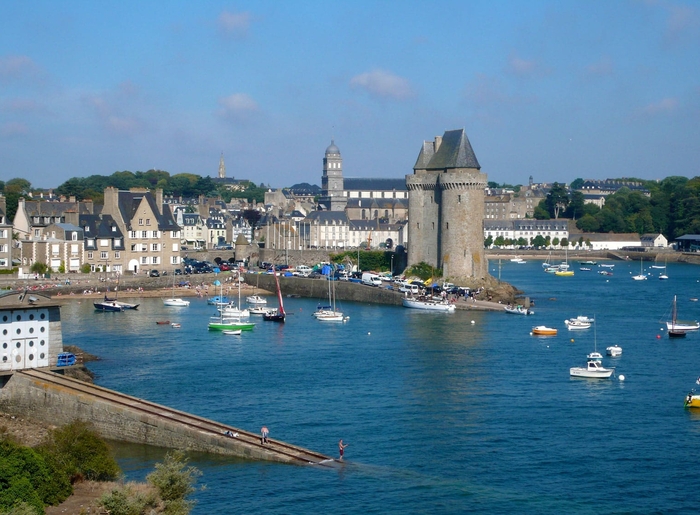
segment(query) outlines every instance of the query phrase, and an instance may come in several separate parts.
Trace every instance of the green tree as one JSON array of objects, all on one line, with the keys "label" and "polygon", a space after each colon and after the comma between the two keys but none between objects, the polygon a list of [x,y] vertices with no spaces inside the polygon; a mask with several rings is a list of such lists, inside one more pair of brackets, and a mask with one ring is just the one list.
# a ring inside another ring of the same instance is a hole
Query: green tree
[{"label": "green tree", "polygon": [[486,248],[490,248],[493,243],[493,238],[490,234],[484,241],[484,247]]},{"label": "green tree", "polygon": [[552,241],[552,245],[554,246],[558,246],[560,242],[559,238],[558,237],[554,237]]},{"label": "green tree", "polygon": [[550,190],[544,200],[546,209],[551,218],[558,219],[560,215],[563,215],[568,206],[570,201],[566,187],[562,184],[555,182]]},{"label": "green tree", "polygon": [[570,185],[570,189],[573,190],[579,190],[582,188],[585,181],[581,178],[576,178]]},{"label": "green tree", "polygon": [[73,480],[81,478],[98,481],[112,480],[120,474],[120,470],[104,440],[100,438],[88,423],[80,421],[76,421],[68,425],[52,430],[47,439],[40,448],[45,457],[51,460]]},{"label": "green tree", "polygon": [[533,215],[534,218],[540,220],[547,220],[551,218],[549,211],[547,210],[545,198],[534,208]]},{"label": "green tree", "polygon": [[189,513],[195,501],[188,501],[187,497],[196,491],[196,482],[201,473],[196,467],[187,466],[188,461],[182,451],[174,451],[167,454],[163,463],[156,464],[155,471],[147,476],[147,481],[156,488],[166,505],[165,514],[178,515]]},{"label": "green tree", "polygon": [[532,243],[532,245],[536,247],[542,247],[546,246],[546,242],[545,238],[541,235],[537,235],[533,238]]},{"label": "green tree", "polygon": [[494,245],[501,247],[505,245],[505,240],[503,236],[501,235],[500,235],[496,237],[494,241]]},{"label": "green tree", "polygon": [[31,265],[30,270],[33,273],[37,273],[41,275],[43,275],[47,272],[48,268],[46,264],[42,262],[36,261]]},{"label": "green tree", "polygon": [[589,214],[587,214],[577,220],[576,225],[577,228],[585,232],[595,232],[601,227],[596,217]]}]

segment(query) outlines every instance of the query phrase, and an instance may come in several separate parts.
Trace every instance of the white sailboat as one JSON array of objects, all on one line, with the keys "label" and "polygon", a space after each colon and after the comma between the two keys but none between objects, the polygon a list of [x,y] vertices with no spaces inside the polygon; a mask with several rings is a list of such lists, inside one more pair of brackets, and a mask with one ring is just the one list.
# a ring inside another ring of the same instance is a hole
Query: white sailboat
[{"label": "white sailboat", "polygon": [[640,273],[641,274],[632,276],[633,280],[639,281],[642,280],[647,280],[647,276],[643,273],[643,261],[640,257]]},{"label": "white sailboat", "polygon": [[163,299],[164,306],[175,307],[187,307],[190,305],[190,301],[175,297],[175,275],[173,274],[172,294],[171,298]]},{"label": "white sailboat", "polygon": [[334,289],[335,289],[335,281],[332,281],[330,276],[328,277],[329,289],[329,305],[316,310],[313,315],[317,320],[324,321],[347,321],[348,317],[344,317],[343,313],[336,309],[336,301]]},{"label": "white sailboat", "polygon": [[666,322],[669,337],[683,337],[687,331],[694,331],[700,329],[700,323],[696,321],[683,321],[679,322],[677,319],[677,297],[674,295],[671,311],[671,320]]}]

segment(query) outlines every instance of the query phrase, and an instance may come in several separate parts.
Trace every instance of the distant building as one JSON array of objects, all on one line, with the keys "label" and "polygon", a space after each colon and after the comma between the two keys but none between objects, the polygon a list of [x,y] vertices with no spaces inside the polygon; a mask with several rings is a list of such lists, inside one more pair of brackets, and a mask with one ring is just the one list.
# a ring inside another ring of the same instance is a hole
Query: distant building
[{"label": "distant building", "polygon": [[[0,270],[9,270],[13,267],[12,258],[13,244],[15,243],[12,238],[13,234],[13,227],[7,218],[6,211],[6,198],[0,193]],[[21,243],[15,242],[19,245]]]},{"label": "distant building", "polygon": [[555,237],[561,240],[569,237],[568,220],[564,219],[552,220],[538,220],[534,219],[516,220],[491,220],[487,219],[483,221],[484,233],[484,240],[491,236],[494,240],[499,236],[507,240],[516,240],[523,238],[530,244],[535,237],[540,236],[546,239],[548,237],[553,241]]},{"label": "distant building", "polygon": [[636,233],[570,233],[570,246],[576,249],[605,250],[620,250],[626,247],[641,247],[641,241],[640,236]]}]

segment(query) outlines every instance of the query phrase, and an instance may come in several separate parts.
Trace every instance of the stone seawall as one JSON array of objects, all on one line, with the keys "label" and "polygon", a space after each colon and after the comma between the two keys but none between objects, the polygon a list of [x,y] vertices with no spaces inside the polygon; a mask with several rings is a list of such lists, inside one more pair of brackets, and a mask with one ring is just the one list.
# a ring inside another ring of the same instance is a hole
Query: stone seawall
[{"label": "stone seawall", "polygon": [[[333,281],[335,288],[335,295],[337,300],[394,305],[402,305],[402,293],[382,288],[344,281]],[[300,277],[282,277],[280,279],[280,289],[283,296],[292,295],[297,295],[301,297],[315,298],[325,304],[330,296],[328,291],[329,283],[324,279],[312,279]],[[272,292],[276,292],[275,279],[272,274],[255,274],[249,273],[244,275],[246,283]]]},{"label": "stone seawall", "polygon": [[[23,373],[15,373],[10,376],[0,376],[0,411],[19,415],[54,426],[62,426],[78,420],[88,421],[103,438],[118,441],[221,454],[253,459],[288,462],[294,461],[267,448],[224,435],[222,431],[206,431],[170,416],[161,416],[161,412],[170,408],[154,409],[152,415],[117,400],[104,399],[98,394],[93,396],[84,388],[92,388],[99,393],[111,391],[85,383],[80,383],[83,391],[74,390],[68,385],[61,386],[49,381]],[[217,423],[201,419],[215,427]],[[138,405],[139,399],[130,398]]]}]

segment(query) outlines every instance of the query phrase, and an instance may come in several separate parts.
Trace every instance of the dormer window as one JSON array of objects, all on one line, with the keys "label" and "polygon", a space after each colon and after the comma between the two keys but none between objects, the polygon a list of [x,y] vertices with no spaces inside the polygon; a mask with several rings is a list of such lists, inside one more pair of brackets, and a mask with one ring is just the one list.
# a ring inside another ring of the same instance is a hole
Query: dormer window
[{"label": "dormer window", "polygon": [[89,233],[90,231],[90,227],[86,225],[85,227],[84,225],[84,231],[85,233]]},{"label": "dormer window", "polygon": [[116,226],[112,226],[112,228],[111,226],[112,232],[117,232],[117,228]]}]

